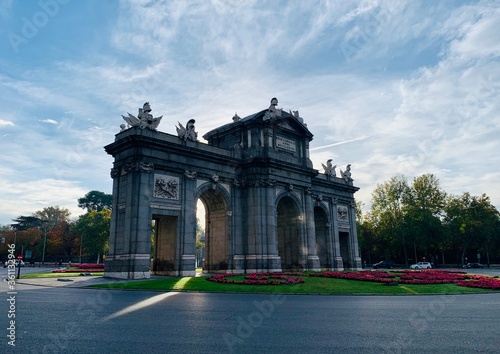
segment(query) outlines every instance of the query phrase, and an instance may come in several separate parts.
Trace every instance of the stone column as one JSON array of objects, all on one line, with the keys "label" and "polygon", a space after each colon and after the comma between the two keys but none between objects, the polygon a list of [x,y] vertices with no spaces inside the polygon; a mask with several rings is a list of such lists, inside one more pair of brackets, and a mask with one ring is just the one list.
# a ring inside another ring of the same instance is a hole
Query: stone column
[{"label": "stone column", "polygon": [[249,182],[247,193],[247,216],[248,252],[246,256],[246,272],[252,272],[281,271],[281,260],[278,253],[276,230],[276,221],[275,217],[276,213],[274,190],[274,186],[275,182],[267,180]]},{"label": "stone column", "polygon": [[332,229],[331,227],[332,233],[332,237],[334,261],[333,266],[337,270],[344,270],[342,256],[341,257],[340,246],[338,221],[337,200],[333,198],[332,203]]},{"label": "stone column", "polygon": [[320,263],[318,255],[317,257],[316,244],[315,224],[314,219],[314,204],[313,197],[312,193],[305,192],[305,201],[306,235],[307,249],[308,253],[307,260],[307,269],[311,271],[320,271]]},{"label": "stone column", "polygon": [[359,255],[359,249],[357,233],[356,221],[356,217],[355,202],[351,202],[349,210],[350,224],[350,228],[349,239],[351,251],[350,253],[351,261],[350,263],[353,269],[358,270],[362,270],[362,264],[361,259]]},{"label": "stone column", "polygon": [[246,191],[247,193],[247,224],[248,246],[248,252],[246,256],[246,272],[267,271],[267,264],[264,264],[263,259],[264,232],[265,226],[263,215],[262,189],[259,185],[258,181],[252,180],[247,182],[248,187]]},{"label": "stone column", "polygon": [[196,276],[196,211],[195,213],[196,205],[195,195],[196,185],[196,174],[186,171],[185,176],[179,180],[184,182],[181,194],[183,209],[181,212],[183,224],[180,226],[181,230],[178,236],[178,254],[181,256],[177,258],[178,265],[178,274],[181,276]]},{"label": "stone column", "polygon": [[271,272],[277,272],[281,271],[281,257],[279,257],[278,250],[277,225],[275,199],[276,201],[276,181],[271,179],[267,179],[260,182],[264,188],[265,198],[265,203],[263,216],[263,220],[265,223],[265,244],[263,257],[266,259],[266,271]]},{"label": "stone column", "polygon": [[234,180],[233,185],[232,201],[233,205],[232,218],[232,226],[231,230],[232,234],[233,256],[233,264],[231,272],[240,274],[245,272],[245,263],[243,229],[243,211],[244,209],[242,204],[244,199],[242,197],[243,189],[243,183],[239,180]]},{"label": "stone column", "polygon": [[[151,215],[149,202],[151,194],[152,177],[153,165],[143,160],[136,160],[120,167],[119,172],[114,172],[120,176],[112,192],[119,194],[112,197],[117,200],[116,208],[113,212],[117,214],[112,220],[110,241],[113,245],[106,260],[104,276],[123,279],[141,279],[150,277],[151,221]],[[117,241],[118,236],[121,242]]]}]

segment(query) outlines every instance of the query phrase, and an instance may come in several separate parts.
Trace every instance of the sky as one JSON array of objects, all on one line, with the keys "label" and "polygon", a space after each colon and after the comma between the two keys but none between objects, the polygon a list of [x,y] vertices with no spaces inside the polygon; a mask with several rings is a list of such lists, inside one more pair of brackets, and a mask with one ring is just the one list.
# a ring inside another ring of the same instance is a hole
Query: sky
[{"label": "sky", "polygon": [[235,113],[244,117],[267,108],[272,97],[278,97],[280,109],[298,111],[314,136],[310,149],[314,168],[322,172],[321,163],[331,158],[340,169],[351,163],[354,184],[361,188],[354,196],[369,208],[373,189],[396,175],[405,175],[409,181],[425,173],[433,173],[448,194],[487,194],[500,210],[500,1],[345,1],[183,0],[179,1],[23,0],[0,0],[0,225],[7,225],[18,215],[29,215],[48,206],[68,207],[74,218],[83,213],[76,200],[93,189],[111,194],[112,182],[110,175],[113,160],[102,148],[113,141],[126,112],[136,113],[145,101],[150,102],[154,116],[163,116],[159,131],[176,135],[175,124],[194,118],[200,137],[210,130],[230,122]]}]

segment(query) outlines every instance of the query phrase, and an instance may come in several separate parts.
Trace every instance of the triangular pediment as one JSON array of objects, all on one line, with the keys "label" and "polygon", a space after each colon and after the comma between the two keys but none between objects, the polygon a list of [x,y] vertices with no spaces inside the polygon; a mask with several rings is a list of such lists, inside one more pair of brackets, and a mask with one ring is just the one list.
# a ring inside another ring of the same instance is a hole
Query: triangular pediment
[{"label": "triangular pediment", "polygon": [[312,139],[313,135],[308,129],[306,125],[301,117],[297,117],[289,113],[283,112],[281,117],[275,118],[275,124],[283,129],[293,132],[302,137],[306,137],[310,140]]}]

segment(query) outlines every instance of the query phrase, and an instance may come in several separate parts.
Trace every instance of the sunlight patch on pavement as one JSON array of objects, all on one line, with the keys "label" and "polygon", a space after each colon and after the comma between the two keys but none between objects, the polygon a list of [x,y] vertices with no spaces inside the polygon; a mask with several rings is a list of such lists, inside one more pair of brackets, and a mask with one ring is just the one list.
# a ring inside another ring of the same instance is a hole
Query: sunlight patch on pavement
[{"label": "sunlight patch on pavement", "polygon": [[133,305],[127,307],[115,313],[105,317],[99,321],[104,322],[124,315],[140,310],[155,304],[171,296],[177,295],[177,292],[170,292],[154,296],[148,299],[139,302]]}]

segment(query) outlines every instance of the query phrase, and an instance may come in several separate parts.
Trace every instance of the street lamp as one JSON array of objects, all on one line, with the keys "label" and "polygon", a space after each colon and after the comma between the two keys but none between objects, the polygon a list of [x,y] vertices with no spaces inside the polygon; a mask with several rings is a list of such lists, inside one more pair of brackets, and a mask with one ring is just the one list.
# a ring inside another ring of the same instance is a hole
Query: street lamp
[{"label": "street lamp", "polygon": [[47,233],[45,229],[43,228],[45,227],[40,226],[39,228],[43,231],[44,235],[43,251],[42,254],[42,265],[44,265],[44,262],[46,247]]},{"label": "street lamp", "polygon": [[83,236],[83,232],[80,237],[80,245],[79,260],[79,264],[82,264],[82,252]]}]

